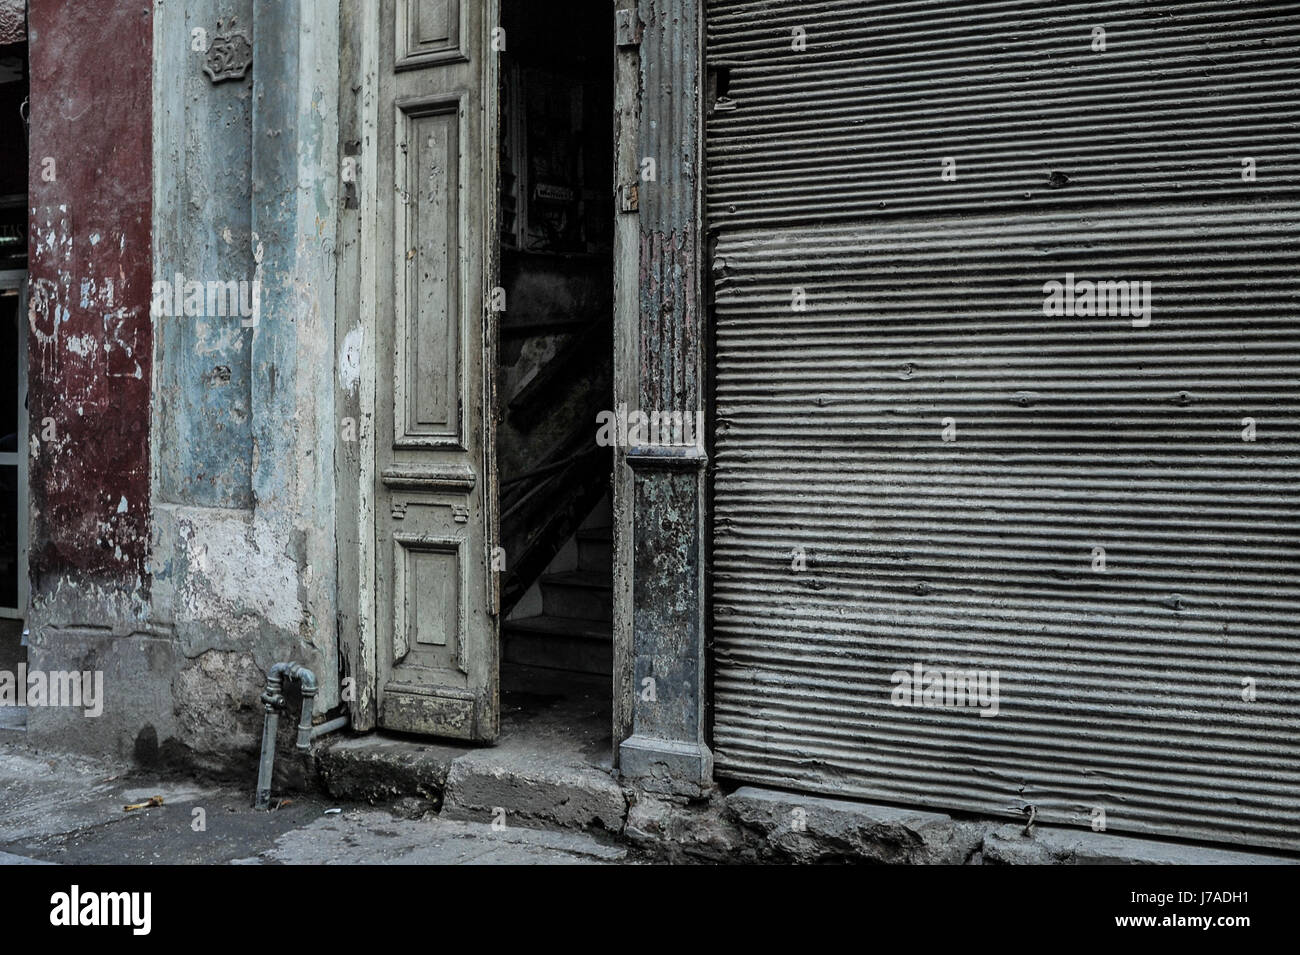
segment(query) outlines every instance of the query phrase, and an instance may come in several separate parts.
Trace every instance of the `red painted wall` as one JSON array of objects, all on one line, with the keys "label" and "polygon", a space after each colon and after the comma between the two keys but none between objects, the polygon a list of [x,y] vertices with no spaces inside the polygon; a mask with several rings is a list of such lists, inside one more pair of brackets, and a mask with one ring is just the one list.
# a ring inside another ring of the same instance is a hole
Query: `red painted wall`
[{"label": "red painted wall", "polygon": [[145,587],[144,571],[149,547],[149,411],[151,368],[151,126],[152,17],[149,0],[31,0],[28,14],[31,69],[30,214],[31,326],[29,332],[29,403],[32,435],[41,442],[31,468],[32,503],[31,564],[35,595],[63,574],[79,581]]}]

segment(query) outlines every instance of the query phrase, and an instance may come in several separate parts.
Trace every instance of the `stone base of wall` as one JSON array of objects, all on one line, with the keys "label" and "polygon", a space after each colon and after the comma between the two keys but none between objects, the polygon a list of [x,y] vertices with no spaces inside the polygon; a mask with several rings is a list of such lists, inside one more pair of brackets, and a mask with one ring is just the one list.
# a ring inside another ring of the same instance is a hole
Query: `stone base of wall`
[{"label": "stone base of wall", "polygon": [[674,863],[864,863],[918,865],[1127,864],[1293,864],[1300,858],[1036,826],[1026,833],[1024,824],[990,819],[957,819],[946,814],[794,794],[750,787],[693,800],[655,795],[619,782],[607,766],[596,765],[582,752],[531,745],[527,738],[504,739],[499,747],[477,749],[372,735],[328,738],[316,745],[315,764],[319,784],[334,798],[398,804],[399,809],[476,822],[499,822],[533,828],[579,830],[624,842],[655,860]]},{"label": "stone base of wall", "polygon": [[1027,833],[1023,824],[989,820],[959,820],[945,814],[815,797],[747,787],[701,804],[682,805],[650,797],[632,803],[622,836],[633,844],[667,861],[758,862],[801,864],[854,863],[928,865],[1082,865],[1149,864],[1185,865],[1296,864],[1297,858],[1112,835],[1036,826]]},{"label": "stone base of wall", "polygon": [[[89,714],[85,707],[35,706],[27,708],[27,742],[42,749],[109,757],[130,766],[152,769],[173,769],[212,778],[246,780],[255,775],[263,722],[263,709],[259,700],[265,680],[263,666],[249,653],[211,649],[188,657],[171,637],[140,633],[121,635],[96,630],[39,628],[33,631],[27,654],[27,671],[102,673],[103,697],[98,715]],[[283,757],[285,785],[307,785],[311,774],[296,766],[301,761]],[[292,754],[296,716],[280,718],[280,753]],[[299,701],[294,685],[285,688],[294,715]]]}]

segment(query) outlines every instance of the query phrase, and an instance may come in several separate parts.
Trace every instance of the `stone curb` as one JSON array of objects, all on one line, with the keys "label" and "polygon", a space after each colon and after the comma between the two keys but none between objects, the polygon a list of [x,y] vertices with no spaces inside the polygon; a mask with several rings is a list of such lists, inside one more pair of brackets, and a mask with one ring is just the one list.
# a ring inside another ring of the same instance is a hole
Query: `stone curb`
[{"label": "stone curb", "polygon": [[437,811],[449,819],[592,832],[619,839],[663,862],[816,864],[859,863],[906,865],[1171,865],[1298,864],[1297,857],[1037,826],[1027,835],[1022,824],[990,819],[964,820],[943,813],[870,804],[749,787],[725,795],[716,789],[701,800],[654,795],[620,785],[608,771],[588,763],[500,749],[470,749],[363,737],[324,744],[315,752],[320,783],[333,797],[370,802],[399,802],[398,811],[409,813],[411,804]]}]

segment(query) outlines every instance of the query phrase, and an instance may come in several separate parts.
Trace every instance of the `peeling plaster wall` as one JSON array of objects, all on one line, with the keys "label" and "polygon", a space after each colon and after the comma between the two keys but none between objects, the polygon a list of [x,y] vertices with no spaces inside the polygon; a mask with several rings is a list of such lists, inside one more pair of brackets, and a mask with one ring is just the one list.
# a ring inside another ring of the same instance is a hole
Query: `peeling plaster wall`
[{"label": "peeling plaster wall", "polygon": [[[46,669],[101,669],[132,674],[107,692],[119,711],[157,709],[150,703],[166,679],[152,679],[145,653],[122,655],[114,643],[131,633],[149,641],[150,457],[149,412],[152,334],[149,318],[150,291],[152,22],[147,2],[31,0],[29,25],[31,58],[29,396],[31,423],[31,667]],[[71,709],[35,708],[28,717],[34,740],[64,732],[75,744],[93,748],[108,741],[102,726]],[[84,66],[99,60],[108,48],[117,62],[132,65],[105,76]]]},{"label": "peeling plaster wall", "polygon": [[338,703],[337,596],[334,462],[339,431],[335,421],[335,258],[338,191],[339,0],[283,0],[275,4],[255,3],[253,150],[253,228],[256,242],[264,244],[262,321],[253,339],[253,490],[258,518],[266,520],[274,537],[296,564],[300,659],[316,669],[321,689],[316,704],[322,708]]},{"label": "peeling plaster wall", "polygon": [[[32,742],[115,753],[148,762],[173,756],[213,767],[243,765],[257,749],[262,676],[275,661],[294,659],[312,668],[319,678],[318,713],[339,703],[334,512],[334,233],[337,172],[338,0],[136,0],[32,0],[32,264],[33,599],[31,666],[46,669],[103,669],[107,702],[98,720],[67,709],[34,710],[29,719]],[[150,314],[153,282],[261,281],[257,322],[241,316]],[[253,45],[253,66],[246,78],[214,84],[203,74],[203,44],[231,28]],[[42,181],[42,158],[58,160],[58,182]],[[112,48],[118,70],[86,70]]]},{"label": "peeling plaster wall", "polygon": [[[198,47],[216,37],[219,24],[252,35],[252,0],[188,0],[158,4],[155,15],[155,175],[154,281],[250,282],[256,277],[252,237],[251,134],[253,77],[213,84],[200,68],[206,55]],[[251,509],[251,363],[252,321],[238,314],[223,316],[156,315],[155,320],[157,367],[154,430],[158,440],[156,486],[159,501],[171,504]]]},{"label": "peeling plaster wall", "polygon": [[[151,202],[151,26],[147,4],[92,0],[72,5],[50,0],[31,2],[30,301],[29,405],[32,419],[32,577],[37,593],[49,593],[61,578],[133,590],[144,607],[149,540],[150,248]],[[134,68],[116,72],[109,83],[83,66],[106,47]]]},{"label": "peeling plaster wall", "polygon": [[[154,617],[171,631],[182,659],[176,697],[178,739],[200,753],[257,748],[258,707],[239,713],[235,701],[256,701],[265,671],[276,661],[294,659],[314,669],[320,682],[318,713],[338,703],[333,484],[333,311],[338,12],[335,0],[256,4],[250,0],[160,1],[156,7],[155,196],[160,213],[154,240],[155,280],[259,281],[258,316],[158,317],[157,357]],[[200,71],[205,54],[195,48],[196,30],[211,40],[233,29],[253,45],[253,64],[246,78],[214,84]],[[215,698],[232,702],[232,711],[218,719],[201,713]]]}]

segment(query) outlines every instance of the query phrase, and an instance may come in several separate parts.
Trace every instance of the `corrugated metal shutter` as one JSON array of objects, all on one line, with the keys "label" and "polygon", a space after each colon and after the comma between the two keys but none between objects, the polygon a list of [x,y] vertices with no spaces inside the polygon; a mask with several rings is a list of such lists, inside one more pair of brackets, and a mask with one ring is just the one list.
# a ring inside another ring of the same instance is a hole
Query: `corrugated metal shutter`
[{"label": "corrugated metal shutter", "polygon": [[[719,776],[824,793],[1003,815],[1034,805],[1039,821],[1090,827],[1104,810],[1107,829],[1300,849],[1300,138],[1300,10],[1290,3],[1135,4],[756,2],[714,0],[709,7],[708,55],[725,99],[709,114],[707,195],[715,235],[714,744]],[[987,719],[976,708],[894,706],[895,674],[915,667],[999,672],[999,714]],[[1152,282],[1152,318],[1044,315],[1044,282],[1091,279]],[[941,179],[944,158],[956,159],[957,181]],[[1093,51],[1093,27],[1105,28],[1106,51]],[[1242,179],[1245,158],[1255,160],[1256,181]]]}]

